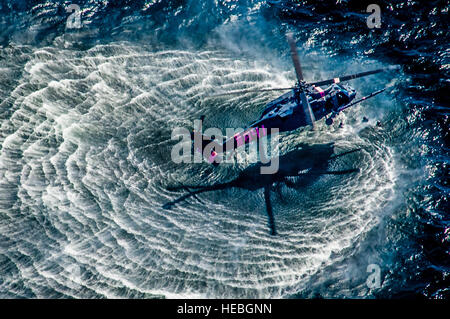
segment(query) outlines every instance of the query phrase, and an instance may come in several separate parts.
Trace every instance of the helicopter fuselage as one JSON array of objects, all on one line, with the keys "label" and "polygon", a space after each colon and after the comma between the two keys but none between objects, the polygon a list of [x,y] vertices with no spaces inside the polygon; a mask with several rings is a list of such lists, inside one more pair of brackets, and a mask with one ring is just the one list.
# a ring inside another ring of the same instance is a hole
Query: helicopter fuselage
[{"label": "helicopter fuselage", "polygon": [[[267,104],[259,119],[252,123],[243,131],[225,140],[220,148],[218,152],[213,151],[209,161],[213,161],[215,156],[220,153],[236,149],[244,145],[255,141],[262,137],[270,134],[273,129],[278,129],[279,132],[291,131],[308,125],[303,109],[301,104],[297,103],[298,99],[295,95],[299,93],[297,89],[293,89]],[[311,86],[307,88],[306,94],[313,112],[315,120],[319,120],[336,111],[341,107],[351,102],[354,98],[356,94],[355,90],[345,85],[333,84],[324,90],[319,87]],[[231,149],[229,145],[232,145]]]},{"label": "helicopter fuselage", "polygon": [[[280,132],[289,131],[308,125],[301,103],[297,103],[298,100],[295,95],[299,93],[294,89],[267,104],[260,118],[248,127],[259,127],[263,126],[268,129],[274,128],[278,128]],[[334,84],[324,90],[319,87],[310,86],[307,90],[306,95],[310,104],[315,120],[319,120],[336,111],[341,107],[351,102],[356,95],[355,90],[348,86],[336,84]]]}]

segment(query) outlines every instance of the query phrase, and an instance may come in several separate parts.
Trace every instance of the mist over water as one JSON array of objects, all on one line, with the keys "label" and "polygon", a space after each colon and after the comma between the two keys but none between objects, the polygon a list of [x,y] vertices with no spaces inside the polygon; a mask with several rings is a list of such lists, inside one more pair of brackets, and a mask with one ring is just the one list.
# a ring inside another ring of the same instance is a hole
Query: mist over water
[{"label": "mist over water", "polygon": [[[397,41],[392,26],[370,33],[370,39],[358,36],[352,28],[365,28],[363,8],[347,2],[319,25],[305,13],[312,12],[318,19],[326,14],[305,0],[295,20],[262,1],[144,1],[101,3],[94,1],[80,2],[82,28],[67,30],[65,5],[49,1],[33,6],[14,1],[1,5],[0,62],[0,297],[77,298],[104,297],[228,298],[353,297],[363,298],[413,296],[440,298],[448,297],[448,188],[445,183],[448,155],[445,137],[449,114],[441,95],[446,80],[427,82],[425,77],[448,76],[448,51],[436,45],[433,51],[413,56],[404,48],[396,46],[397,54],[383,54],[387,43]],[[330,127],[319,121],[314,132],[299,130],[280,136],[280,155],[298,154],[289,164],[302,168],[311,162],[331,170],[360,169],[355,173],[343,175],[298,175],[273,185],[270,196],[279,235],[269,235],[263,180],[253,173],[251,160],[239,152],[240,161],[215,168],[207,164],[176,164],[171,161],[171,131],[177,127],[192,128],[193,121],[205,115],[204,127],[244,127],[259,116],[266,103],[277,97],[277,92],[263,92],[212,99],[207,97],[224,91],[291,86],[296,80],[284,34],[287,29],[295,31],[307,81],[399,64],[403,70],[351,81],[361,97],[388,85],[387,92],[341,113]],[[188,193],[179,186],[208,186],[226,183],[231,186],[185,198],[168,210],[164,205]],[[371,289],[367,284],[367,265],[377,264],[381,270],[381,286]],[[416,81],[416,59],[426,56],[422,82]],[[342,29],[341,16],[350,16],[346,34]],[[341,48],[350,42],[354,52]],[[423,86],[425,95],[413,94]],[[351,13],[361,14],[360,21]],[[430,41],[425,37],[414,41]]]}]

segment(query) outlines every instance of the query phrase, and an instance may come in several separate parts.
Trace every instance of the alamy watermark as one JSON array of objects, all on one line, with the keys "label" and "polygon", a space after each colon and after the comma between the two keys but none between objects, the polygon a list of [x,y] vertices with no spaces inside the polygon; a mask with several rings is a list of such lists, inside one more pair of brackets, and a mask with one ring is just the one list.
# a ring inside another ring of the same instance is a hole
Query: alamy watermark
[{"label": "alamy watermark", "polygon": [[181,126],[172,130],[171,140],[180,140],[172,147],[171,154],[171,158],[174,163],[199,163],[206,161],[215,165],[234,162],[234,156],[239,149],[239,154],[244,155],[236,160],[255,163],[253,162],[260,162],[263,164],[270,164],[260,168],[261,174],[273,174],[277,172],[279,168],[279,150],[278,146],[279,142],[279,129],[275,128],[268,129],[261,125],[261,127],[252,127],[245,130],[240,128],[226,128],[225,135],[230,137],[226,138],[222,135],[222,130],[215,128],[209,128],[202,132],[202,120],[194,120],[194,132]]},{"label": "alamy watermark", "polygon": [[67,19],[66,22],[66,28],[69,29],[77,29],[82,28],[83,24],[81,20],[81,10],[79,5],[75,4],[71,4],[65,8],[67,13],[71,13]]},{"label": "alamy watermark", "polygon": [[375,4],[369,4],[366,10],[367,13],[371,13],[367,18],[366,22],[369,29],[377,28],[381,28],[381,9],[379,5]]},{"label": "alamy watermark", "polygon": [[367,278],[366,283],[367,287],[371,289],[377,289],[381,287],[381,269],[379,265],[375,264],[369,264],[366,271],[370,274]]}]

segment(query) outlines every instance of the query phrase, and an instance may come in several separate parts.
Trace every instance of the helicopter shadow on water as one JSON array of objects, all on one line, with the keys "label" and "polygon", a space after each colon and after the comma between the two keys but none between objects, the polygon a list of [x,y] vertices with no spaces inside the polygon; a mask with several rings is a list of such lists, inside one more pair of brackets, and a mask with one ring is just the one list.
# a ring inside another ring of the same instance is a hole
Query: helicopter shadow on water
[{"label": "helicopter shadow on water", "polygon": [[[284,184],[288,187],[294,189],[304,188],[313,183],[322,175],[344,175],[359,172],[359,168],[352,168],[344,170],[331,171],[327,170],[332,161],[345,155],[359,151],[361,149],[355,149],[334,155],[334,143],[322,144],[311,145],[301,144],[300,148],[283,155],[279,157],[279,168],[277,172],[272,174],[261,174],[261,167],[266,165],[260,162],[256,164],[252,165],[240,172],[238,176],[233,180],[225,183],[220,183],[208,186],[189,186],[185,185],[174,187],[167,187],[168,190],[173,191],[185,190],[187,193],[174,200],[163,205],[163,208],[168,209],[188,198],[192,197],[201,202],[197,195],[202,193],[227,189],[232,188],[239,188],[253,191],[264,190],[264,197],[270,230],[271,235],[277,235],[275,220],[270,196],[272,191],[280,191],[280,186]],[[291,181],[294,176],[295,182]]]}]

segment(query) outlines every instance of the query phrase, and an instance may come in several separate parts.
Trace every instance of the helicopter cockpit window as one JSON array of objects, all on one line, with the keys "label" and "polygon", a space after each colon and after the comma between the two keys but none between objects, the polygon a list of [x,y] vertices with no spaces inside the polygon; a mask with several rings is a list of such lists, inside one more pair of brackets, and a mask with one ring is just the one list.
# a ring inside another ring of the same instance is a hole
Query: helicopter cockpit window
[{"label": "helicopter cockpit window", "polygon": [[348,101],[349,100],[347,96],[341,92],[340,92],[338,93],[337,94],[338,103],[340,104],[346,104]]}]

